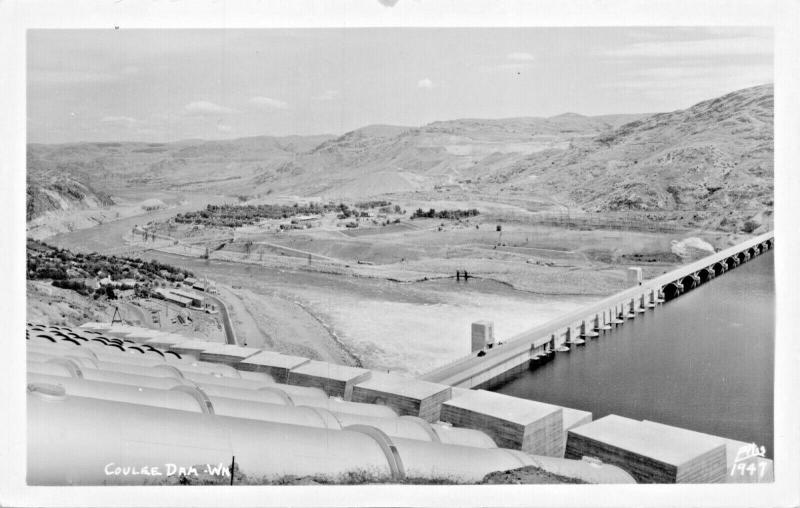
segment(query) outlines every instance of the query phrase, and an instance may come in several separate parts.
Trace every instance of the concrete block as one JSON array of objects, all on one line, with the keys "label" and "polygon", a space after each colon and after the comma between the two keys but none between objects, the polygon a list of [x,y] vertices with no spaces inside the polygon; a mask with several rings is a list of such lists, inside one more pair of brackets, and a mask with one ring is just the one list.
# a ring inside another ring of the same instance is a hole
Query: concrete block
[{"label": "concrete block", "polygon": [[359,402],[384,405],[392,408],[400,415],[406,415],[417,416],[429,422],[435,422],[439,420],[442,403],[450,399],[452,391],[450,386],[424,381],[401,375],[378,372],[372,372],[370,378],[359,382],[353,387],[352,402]]},{"label": "concrete block", "polygon": [[456,426],[481,430],[490,436],[499,447],[521,450],[531,454],[557,457],[562,455],[563,439],[563,413],[560,407],[482,390],[470,390],[442,404],[441,419]]},{"label": "concrete block", "polygon": [[471,324],[471,352],[479,351],[489,344],[494,344],[493,326],[493,322],[489,321],[478,321]]},{"label": "concrete block", "polygon": [[271,351],[263,351],[245,359],[237,364],[236,368],[240,370],[266,373],[271,376],[279,383],[287,384],[289,371],[304,364],[308,363],[311,359],[297,356],[285,355]]},{"label": "concrete block", "polygon": [[584,425],[592,421],[592,412],[568,408],[562,406],[562,415],[563,437],[560,457],[564,456],[568,436],[568,432],[570,429]]},{"label": "concrete block", "polygon": [[234,366],[243,360],[260,352],[260,349],[240,346],[229,344],[217,344],[215,347],[204,350],[199,354],[199,359],[203,361],[208,361],[218,363],[223,363],[229,365]]},{"label": "concrete block", "polygon": [[642,272],[642,268],[638,267],[629,267],[627,271],[627,286],[640,286],[643,280]]},{"label": "concrete block", "polygon": [[[726,483],[768,483],[774,481],[774,469],[773,461],[764,457],[753,457],[743,460],[745,469],[741,472],[737,467],[737,458],[741,450],[751,447],[751,443],[749,443],[671,426],[655,422],[644,420],[641,425],[678,436],[684,435],[690,438],[705,439],[712,443],[721,443],[725,445],[726,451]],[[754,468],[749,468],[752,463]]]},{"label": "concrete block", "polygon": [[287,383],[291,385],[314,387],[320,388],[330,396],[340,397],[347,401],[351,400],[354,385],[369,378],[371,374],[370,370],[354,367],[333,364],[320,361],[310,361],[290,370],[288,374]]},{"label": "concrete block", "polygon": [[630,473],[638,483],[717,483],[725,481],[726,453],[724,444],[700,437],[644,425],[639,421],[614,415],[610,415],[593,422],[569,429],[565,458],[578,459],[585,457],[594,457],[605,463],[616,465]]},{"label": "concrete block", "polygon": [[173,351],[183,356],[191,356],[198,359],[203,351],[212,349],[221,344],[198,339],[190,339],[169,346],[168,350]]}]

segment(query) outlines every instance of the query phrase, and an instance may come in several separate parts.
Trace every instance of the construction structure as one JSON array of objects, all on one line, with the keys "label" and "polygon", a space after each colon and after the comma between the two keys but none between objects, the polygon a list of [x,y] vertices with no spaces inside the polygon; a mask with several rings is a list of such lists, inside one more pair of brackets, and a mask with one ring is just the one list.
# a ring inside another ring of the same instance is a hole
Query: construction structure
[{"label": "construction structure", "polygon": [[[28,344],[28,484],[33,485],[141,485],[152,481],[152,476],[143,472],[115,475],[113,466],[135,464],[229,464],[233,455],[243,472],[266,481],[279,481],[285,476],[325,476],[335,481],[355,472],[380,481],[410,477],[470,483],[480,481],[487,473],[530,465],[593,482],[630,483],[633,478],[618,467],[533,455],[520,450],[500,447],[485,431],[423,419],[429,410],[451,396],[450,387],[421,382],[403,390],[398,376],[309,360],[289,369],[294,360],[285,362],[287,385],[256,369],[239,367],[250,358],[260,358],[272,368],[278,362],[256,350],[223,346],[185,337],[183,343],[173,334],[132,327],[94,323],[80,329],[29,324],[26,336]],[[379,393],[398,396],[395,406],[418,415],[401,415],[391,406],[347,400]]]}]

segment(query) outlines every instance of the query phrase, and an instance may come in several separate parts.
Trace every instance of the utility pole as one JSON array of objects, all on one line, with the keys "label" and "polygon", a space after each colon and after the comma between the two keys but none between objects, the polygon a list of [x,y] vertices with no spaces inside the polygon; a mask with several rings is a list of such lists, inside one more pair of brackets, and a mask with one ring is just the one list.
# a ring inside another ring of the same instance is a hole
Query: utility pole
[{"label": "utility pole", "polygon": [[122,324],[123,322],[118,306],[115,306],[115,310],[113,315],[111,324],[119,323]]}]

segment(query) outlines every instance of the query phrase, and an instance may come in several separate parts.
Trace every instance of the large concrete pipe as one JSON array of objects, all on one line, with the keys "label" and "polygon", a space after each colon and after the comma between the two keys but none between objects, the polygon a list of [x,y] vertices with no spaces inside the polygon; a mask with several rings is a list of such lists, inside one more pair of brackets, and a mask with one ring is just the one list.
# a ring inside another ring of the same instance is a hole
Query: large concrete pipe
[{"label": "large concrete pipe", "polygon": [[78,378],[70,378],[32,373],[28,373],[27,378],[29,384],[46,385],[55,385],[63,387],[67,395],[129,403],[194,412],[204,412],[204,408],[198,401],[196,397],[186,391],[167,389],[168,390],[95,381]]},{"label": "large concrete pipe", "polygon": [[[229,465],[234,455],[241,471],[252,477],[274,480],[287,475],[324,475],[336,479],[349,472],[364,472],[386,478],[391,475],[386,456],[374,439],[359,433],[266,422],[62,395],[33,391],[28,398],[28,485],[91,485],[140,484],[160,478],[141,474],[142,467],[157,467],[163,476],[170,464],[186,468],[197,465]],[[116,468],[136,468],[138,474],[114,473]]]},{"label": "large concrete pipe", "polygon": [[150,356],[138,354],[134,354],[121,351],[116,348],[104,346],[95,342],[96,346],[89,346],[96,355],[100,359],[117,363],[127,363],[139,365],[154,365],[168,363],[173,364],[182,371],[196,372],[201,374],[214,375],[237,378],[241,377],[239,371],[227,365],[210,362],[196,360],[186,359],[181,360],[176,357],[176,361],[167,361],[166,357],[158,356]]},{"label": "large concrete pipe", "polygon": [[259,390],[246,390],[215,385],[203,385],[191,383],[209,396],[217,396],[259,403],[264,403],[282,405],[294,405],[291,397],[280,389],[280,385]]},{"label": "large concrete pipe", "polygon": [[[310,406],[323,408],[336,413],[348,413],[358,415],[378,417],[394,417],[398,414],[390,407],[378,404],[373,404],[345,401],[335,397],[320,399],[311,399],[304,397],[291,395],[296,406]],[[286,385],[275,385],[282,388]]]},{"label": "large concrete pipe", "polygon": [[147,375],[139,375],[87,368],[82,368],[73,362],[62,358],[58,364],[52,361],[42,363],[28,362],[27,369],[28,373],[42,374],[65,377],[73,377],[104,382],[137,386],[149,388],[169,389],[175,386],[190,384],[184,380],[168,377],[155,377]]},{"label": "large concrete pipe", "polygon": [[275,384],[273,380],[267,381],[255,381],[246,379],[218,376],[190,371],[182,370],[184,378],[199,384],[211,384],[255,390]]},{"label": "large concrete pipe", "polygon": [[81,377],[82,369],[75,363],[69,360],[61,359],[59,359],[64,361],[53,361],[49,360],[45,362],[27,362],[27,372],[30,373],[41,374],[64,377]]},{"label": "large concrete pipe", "polygon": [[416,421],[399,417],[389,418],[380,418],[368,416],[343,413],[330,413],[335,415],[342,428],[349,427],[355,425],[366,425],[377,428],[392,437],[401,437],[409,439],[431,442],[439,442],[438,437],[432,430],[429,425],[426,426],[421,424],[428,424],[424,420]]},{"label": "large concrete pipe", "polygon": [[624,483],[635,483],[633,477],[623,469],[613,465],[581,460],[574,460],[544,456],[535,456],[538,466],[549,472],[563,476],[580,479],[589,483],[611,484]]},{"label": "large concrete pipe", "polygon": [[170,377],[178,379],[183,379],[183,374],[175,366],[163,363],[155,365],[139,365],[128,363],[120,363],[104,361],[96,361],[97,369],[106,371],[156,377]]},{"label": "large concrete pipe", "polygon": [[[227,465],[234,455],[241,471],[253,478],[262,478],[273,481],[287,475],[300,476],[323,475],[335,480],[351,472],[385,478],[403,476],[427,479],[443,478],[464,482],[476,482],[489,472],[542,464],[534,457],[514,450],[473,448],[389,437],[374,427],[357,425],[340,431],[167,409],[117,402],[68,396],[51,385],[30,385],[28,400],[28,485],[66,485],[141,484],[154,477],[141,474],[143,467],[158,467],[163,475],[169,464],[184,467],[199,465]],[[140,474],[123,474],[118,468],[135,467]],[[614,472],[619,470],[611,466],[600,466]]]},{"label": "large concrete pipe", "polygon": [[89,358],[96,360],[98,359],[97,355],[90,349],[79,346],[45,342],[47,343],[38,343],[30,341],[26,344],[28,351],[54,355],[65,355],[67,354]]},{"label": "large concrete pipe", "polygon": [[226,378],[241,378],[239,371],[227,365],[197,360],[186,360],[182,362],[173,362],[172,364],[183,372],[188,372]]},{"label": "large concrete pipe", "polygon": [[167,364],[164,358],[157,355],[152,356],[122,352],[114,348],[108,348],[103,347],[99,348],[90,348],[99,360],[116,363],[125,363],[129,364],[150,366]]},{"label": "large concrete pipe", "polygon": [[293,401],[294,397],[306,399],[316,399],[320,400],[328,398],[327,394],[319,388],[307,387],[297,387],[289,385],[274,383],[267,384],[258,389],[234,387],[221,384],[201,383],[190,381],[211,395],[247,400],[257,401],[261,400],[260,392],[279,390],[290,398],[289,405],[296,405]]},{"label": "large concrete pipe", "polygon": [[497,446],[493,439],[485,433],[479,430],[454,427],[448,424],[442,423],[439,423],[430,425],[439,438],[440,442],[446,444],[455,444],[474,447],[485,448],[496,448]]},{"label": "large concrete pipe", "polygon": [[320,408],[336,413],[345,413],[384,418],[397,417],[397,413],[392,409],[386,406],[345,401],[329,397],[320,388],[305,387],[275,383],[257,390],[232,387],[222,385],[195,383],[198,387],[210,396],[218,396],[254,402],[278,403],[286,405],[305,406]]},{"label": "large concrete pipe", "polygon": [[96,362],[88,358],[84,357],[67,354],[54,356],[49,354],[30,351],[28,351],[26,355],[27,361],[40,363],[47,362],[58,358],[62,358],[73,361],[81,368],[97,368]]}]

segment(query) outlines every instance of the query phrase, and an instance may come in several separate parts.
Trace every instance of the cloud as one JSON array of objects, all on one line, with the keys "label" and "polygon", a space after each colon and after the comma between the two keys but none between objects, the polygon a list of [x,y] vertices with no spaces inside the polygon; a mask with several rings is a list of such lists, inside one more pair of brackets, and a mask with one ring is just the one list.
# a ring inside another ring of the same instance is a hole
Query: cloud
[{"label": "cloud", "polygon": [[327,90],[319,95],[314,97],[313,99],[319,101],[329,101],[334,99],[339,96],[339,91],[335,90]]},{"label": "cloud", "polygon": [[283,101],[267,97],[257,96],[250,99],[250,103],[265,109],[289,109],[289,104]]},{"label": "cloud", "polygon": [[420,88],[426,89],[430,89],[434,87],[434,83],[428,78],[427,77],[422,79],[417,82],[417,87]]},{"label": "cloud", "polygon": [[516,61],[532,61],[536,59],[532,54],[525,52],[512,52],[505,57],[509,60]]},{"label": "cloud", "polygon": [[127,116],[115,116],[104,116],[100,121],[104,123],[107,123],[120,125],[133,124],[138,122],[138,120],[134,118]]},{"label": "cloud", "polygon": [[184,106],[185,112],[191,115],[196,115],[200,116],[207,115],[230,114],[235,113],[235,110],[219,105],[209,101],[202,100],[189,103]]},{"label": "cloud", "polygon": [[378,0],[381,4],[387,7],[393,7],[397,4],[399,0]]},{"label": "cloud", "polygon": [[682,41],[673,41],[667,40],[640,42],[629,44],[624,47],[601,51],[601,55],[613,57],[679,58],[704,58],[724,56],[738,56],[769,55],[773,53],[772,38],[749,36],[747,37],[725,38],[716,38]]}]

